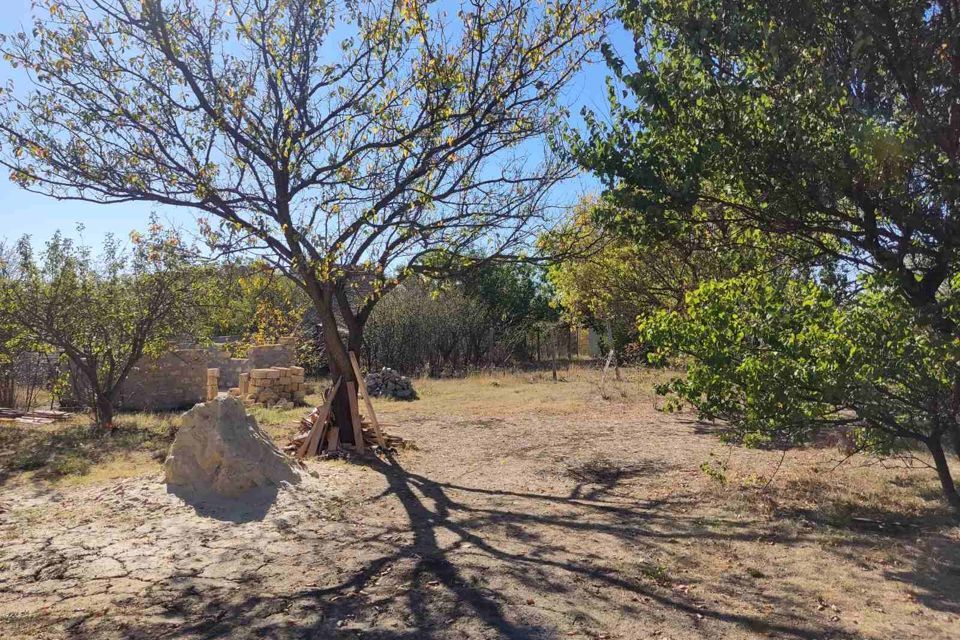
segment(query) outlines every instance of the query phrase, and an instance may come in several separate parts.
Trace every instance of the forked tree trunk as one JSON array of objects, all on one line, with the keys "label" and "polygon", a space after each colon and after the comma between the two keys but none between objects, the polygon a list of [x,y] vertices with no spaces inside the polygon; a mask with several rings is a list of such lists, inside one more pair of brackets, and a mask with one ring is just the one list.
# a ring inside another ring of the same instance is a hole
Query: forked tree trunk
[{"label": "forked tree trunk", "polygon": [[932,455],[941,485],[943,496],[954,512],[960,515],[960,496],[954,483],[947,459],[942,444],[942,436],[938,435],[934,435],[924,441]]}]

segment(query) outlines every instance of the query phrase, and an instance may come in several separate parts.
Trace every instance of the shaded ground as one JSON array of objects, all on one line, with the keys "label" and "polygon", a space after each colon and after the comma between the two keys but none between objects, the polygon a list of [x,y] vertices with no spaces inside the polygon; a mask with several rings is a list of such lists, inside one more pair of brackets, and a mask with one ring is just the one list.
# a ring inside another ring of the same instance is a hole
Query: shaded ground
[{"label": "shaded ground", "polygon": [[781,454],[723,447],[710,428],[687,417],[657,414],[641,373],[611,388],[612,401],[600,400],[592,373],[567,374],[566,383],[531,376],[422,383],[422,402],[378,404],[391,429],[419,446],[383,461],[310,463],[320,477],[296,488],[232,503],[168,494],[152,462],[142,462],[144,475],[82,484],[9,483],[0,500],[0,638],[61,638],[956,638],[960,629],[960,535],[941,511],[931,471],[881,467],[856,458],[833,470],[840,456],[833,448]]}]

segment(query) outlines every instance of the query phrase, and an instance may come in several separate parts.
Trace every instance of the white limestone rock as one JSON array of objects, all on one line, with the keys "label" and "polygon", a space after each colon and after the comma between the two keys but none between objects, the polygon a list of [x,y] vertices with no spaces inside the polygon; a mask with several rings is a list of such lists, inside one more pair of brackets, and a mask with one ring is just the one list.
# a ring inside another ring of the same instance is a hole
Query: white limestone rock
[{"label": "white limestone rock", "polygon": [[297,484],[301,479],[300,473],[257,424],[255,418],[246,414],[243,403],[235,397],[222,397],[197,405],[182,415],[182,423],[165,463],[165,476],[167,484],[203,492],[211,492],[224,497],[237,497],[253,488],[278,487],[283,483]]}]

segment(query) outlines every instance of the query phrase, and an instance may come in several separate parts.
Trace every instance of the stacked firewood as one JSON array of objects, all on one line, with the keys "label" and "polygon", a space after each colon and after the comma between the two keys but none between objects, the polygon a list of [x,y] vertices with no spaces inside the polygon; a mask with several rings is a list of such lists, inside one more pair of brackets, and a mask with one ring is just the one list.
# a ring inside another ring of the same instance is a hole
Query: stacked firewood
[{"label": "stacked firewood", "polygon": [[[309,414],[301,419],[298,425],[298,432],[283,449],[287,453],[296,454],[307,441],[313,429],[313,425],[322,407],[317,407]],[[381,448],[375,431],[371,422],[365,418],[361,418],[362,432],[365,447],[376,449]],[[391,434],[383,433],[387,451],[392,451],[411,447],[409,443],[402,438]],[[328,454],[336,454],[348,446],[340,442],[336,450],[329,447],[329,438],[327,438],[317,446],[317,455]],[[335,419],[331,411],[327,419],[327,423],[322,430],[327,434]]]}]

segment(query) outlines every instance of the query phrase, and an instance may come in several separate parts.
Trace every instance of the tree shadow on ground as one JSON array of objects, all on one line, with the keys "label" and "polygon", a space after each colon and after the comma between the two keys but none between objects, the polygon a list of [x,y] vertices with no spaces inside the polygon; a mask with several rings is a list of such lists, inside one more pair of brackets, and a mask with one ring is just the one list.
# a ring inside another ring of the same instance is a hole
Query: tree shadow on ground
[{"label": "tree shadow on ground", "polygon": [[903,582],[911,586],[917,601],[932,609],[960,616],[960,551],[958,551],[956,541],[939,536],[930,540],[922,555],[918,557],[908,558],[898,566],[892,567],[885,572],[886,577]]},{"label": "tree shadow on ground", "polygon": [[665,473],[677,467],[662,460],[644,460],[627,462],[614,460],[602,454],[598,454],[591,458],[567,465],[564,474],[577,483],[570,493],[570,499],[598,500],[605,496],[614,493],[617,488],[625,482],[635,478]]},{"label": "tree shadow on ground", "polygon": [[[389,551],[328,586],[287,593],[243,595],[210,588],[198,589],[189,580],[179,579],[163,586],[172,617],[185,621],[172,633],[159,634],[147,624],[126,630],[127,638],[184,637],[221,638],[243,635],[277,638],[326,638],[423,639],[449,637],[456,624],[466,625],[481,637],[510,639],[561,638],[567,632],[523,614],[522,602],[508,601],[467,559],[483,557],[485,572],[512,581],[533,594],[561,593],[578,599],[588,587],[590,602],[579,602],[566,613],[569,624],[589,630],[599,609],[642,624],[664,614],[684,620],[690,634],[700,633],[699,625],[720,623],[727,630],[794,639],[838,637],[843,634],[829,623],[805,620],[796,614],[749,615],[699,601],[682,592],[664,587],[671,582],[667,569],[641,561],[627,570],[586,549],[565,549],[563,544],[541,537],[545,527],[560,539],[599,535],[613,536],[636,547],[638,558],[655,543],[755,540],[757,533],[741,520],[713,518],[716,528],[705,527],[667,502],[635,500],[630,503],[474,487],[439,481],[406,471],[392,456],[386,461],[375,460],[365,463],[384,477],[389,490],[372,500],[395,497],[403,507],[412,539],[397,540],[399,528],[377,529],[373,534],[351,540],[340,552],[349,554],[350,545],[387,545]],[[802,610],[801,594],[779,594],[773,602],[779,612]],[[403,576],[404,588],[378,590],[378,580],[392,571]],[[388,628],[381,615],[402,616],[400,628]],[[77,637],[96,637],[96,627],[82,627]],[[463,496],[482,495],[490,499],[470,504]],[[337,556],[329,556],[317,562],[337,562]],[[526,533],[514,538],[509,532]]]}]

